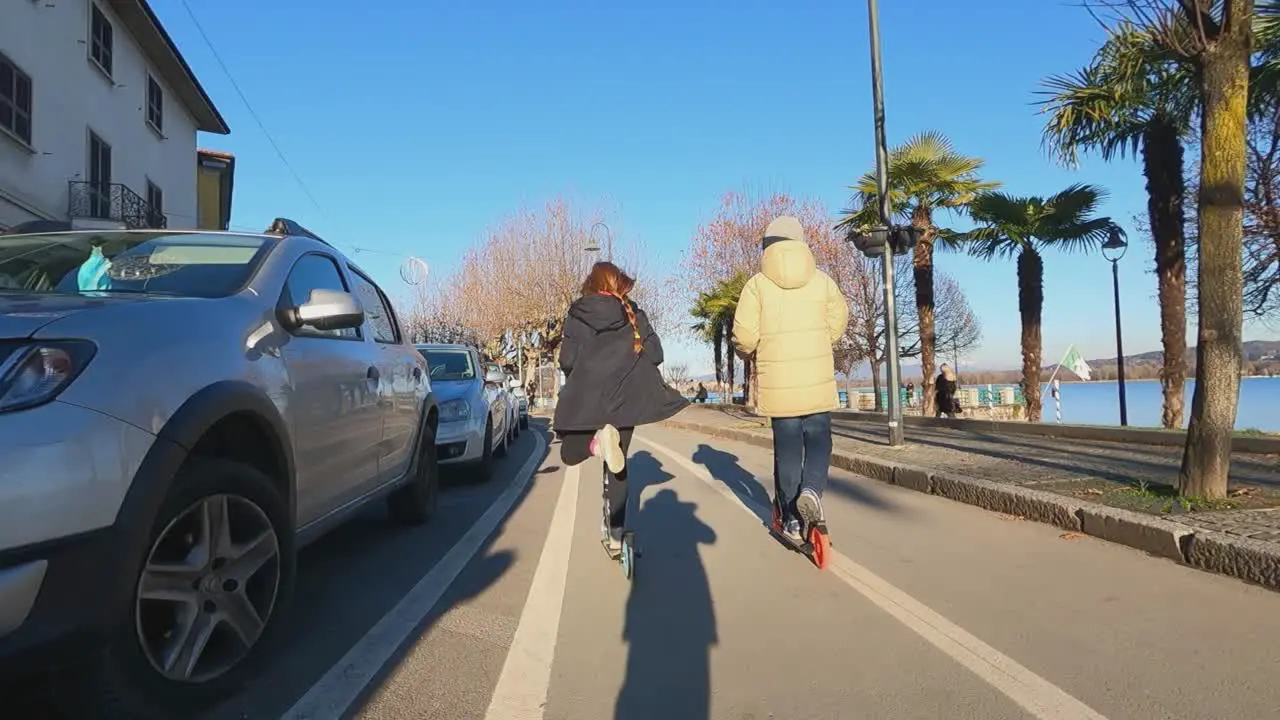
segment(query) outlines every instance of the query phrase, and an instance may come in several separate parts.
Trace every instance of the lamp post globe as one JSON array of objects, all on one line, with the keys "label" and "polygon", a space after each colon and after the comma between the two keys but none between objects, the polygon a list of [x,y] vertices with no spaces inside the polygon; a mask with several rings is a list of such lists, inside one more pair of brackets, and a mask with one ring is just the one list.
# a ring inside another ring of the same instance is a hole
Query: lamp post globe
[{"label": "lamp post globe", "polygon": [[1111,229],[1109,235],[1108,240],[1101,246],[1103,257],[1109,261],[1115,263],[1122,259],[1127,251],[1128,245],[1124,231],[1117,227]]}]

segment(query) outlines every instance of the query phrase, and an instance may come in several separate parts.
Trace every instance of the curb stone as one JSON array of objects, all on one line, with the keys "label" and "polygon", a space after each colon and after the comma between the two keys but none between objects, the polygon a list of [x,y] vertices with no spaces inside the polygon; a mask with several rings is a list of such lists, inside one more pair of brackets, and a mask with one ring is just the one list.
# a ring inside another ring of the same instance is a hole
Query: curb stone
[{"label": "curb stone", "polygon": [[1186,550],[1195,534],[1190,527],[1121,509],[1092,505],[1081,509],[1082,532],[1099,538],[1138,549],[1179,562],[1187,562]]},{"label": "curb stone", "polygon": [[1187,555],[1188,564],[1197,568],[1234,577],[1274,589],[1280,589],[1280,549],[1271,544],[1210,531],[1197,531],[1192,538]]},{"label": "curb stone", "polygon": [[[880,481],[990,510],[1033,520],[1126,546],[1202,570],[1232,577],[1280,591],[1280,547],[1273,544],[1199,529],[1135,512],[1091,503],[1081,503],[1052,493],[955,474],[934,473],[925,469],[841,450],[833,450],[831,463],[834,467]],[[723,427],[672,419],[659,425],[772,450],[772,438],[763,431]]]}]

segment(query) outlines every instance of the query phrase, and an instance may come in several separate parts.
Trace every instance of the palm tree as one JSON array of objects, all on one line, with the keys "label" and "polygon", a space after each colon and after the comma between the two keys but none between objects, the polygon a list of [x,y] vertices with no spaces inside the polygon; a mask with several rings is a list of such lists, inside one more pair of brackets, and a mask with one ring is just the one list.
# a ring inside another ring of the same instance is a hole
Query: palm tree
[{"label": "palm tree", "polygon": [[[742,290],[749,277],[746,273],[740,272],[717,283],[710,291],[698,295],[690,314],[699,321],[693,325],[693,329],[706,342],[712,345],[714,351],[716,379],[717,383],[727,383],[731,402],[736,373],[732,333],[733,319]],[[750,361],[744,358],[744,377],[750,378]]]},{"label": "palm tree", "polygon": [[[888,162],[889,195],[891,204],[900,217],[920,230],[920,238],[913,252],[913,274],[920,343],[920,354],[925,416],[933,415],[933,392],[936,338],[934,286],[934,245],[940,238],[933,214],[938,209],[963,210],[977,193],[998,188],[1000,183],[984,181],[977,175],[985,161],[959,153],[945,136],[936,132],[923,132],[890,151]],[[844,212],[845,217],[836,228],[854,231],[880,225],[876,174],[870,171],[851,190],[855,191],[855,207]]]},{"label": "palm tree", "polygon": [[1023,364],[1023,386],[1028,422],[1040,422],[1041,402],[1043,279],[1043,249],[1059,248],[1068,251],[1086,251],[1096,248],[1115,226],[1109,217],[1094,217],[1098,207],[1107,195],[1103,189],[1087,185],[1074,185],[1051,197],[1017,197],[997,192],[982,192],[969,204],[969,213],[978,226],[975,230],[955,236],[957,240],[968,244],[970,253],[983,259],[1006,258],[1016,255]]},{"label": "palm tree", "polygon": [[1097,151],[1105,161],[1141,153],[1148,194],[1148,222],[1154,242],[1161,320],[1163,363],[1160,376],[1164,396],[1162,422],[1165,428],[1181,428],[1186,377],[1186,268],[1184,142],[1191,132],[1197,112],[1196,78],[1188,65],[1162,49],[1154,35],[1126,22],[1115,29],[1087,67],[1068,75],[1053,76],[1044,81],[1046,99],[1041,104],[1043,112],[1049,116],[1043,136],[1052,153],[1068,165],[1075,166],[1082,151]]}]

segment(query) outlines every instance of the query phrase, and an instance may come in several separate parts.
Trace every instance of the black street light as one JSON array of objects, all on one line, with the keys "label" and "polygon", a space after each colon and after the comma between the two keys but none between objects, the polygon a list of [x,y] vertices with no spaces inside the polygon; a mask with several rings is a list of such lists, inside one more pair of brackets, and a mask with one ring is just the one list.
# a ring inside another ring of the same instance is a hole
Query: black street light
[{"label": "black street light", "polygon": [[1112,264],[1114,306],[1117,358],[1117,374],[1120,422],[1121,426],[1128,426],[1125,378],[1125,359],[1123,351],[1121,314],[1119,286],[1118,262],[1125,255],[1128,245],[1124,232],[1118,227],[1112,227],[1108,240],[1102,246],[1102,255]]},{"label": "black street light", "polygon": [[894,286],[893,255],[897,250],[897,242],[890,242],[891,237],[900,235],[892,230],[892,211],[888,189],[888,153],[885,126],[885,114],[877,0],[868,0],[869,41],[875,139],[877,192],[880,227],[862,236],[866,243],[858,248],[870,257],[875,253],[883,255],[882,263],[886,318],[885,337],[887,376],[889,389],[888,418],[889,444],[893,447],[900,447],[904,444],[902,411],[900,394],[901,376]]},{"label": "black street light", "polygon": [[587,252],[594,252],[598,253],[601,249],[600,245],[594,241],[594,235],[597,227],[602,227],[605,231],[607,243],[607,255],[606,259],[611,263],[613,258],[613,240],[610,228],[603,222],[596,222],[589,231],[588,244],[584,249]]}]

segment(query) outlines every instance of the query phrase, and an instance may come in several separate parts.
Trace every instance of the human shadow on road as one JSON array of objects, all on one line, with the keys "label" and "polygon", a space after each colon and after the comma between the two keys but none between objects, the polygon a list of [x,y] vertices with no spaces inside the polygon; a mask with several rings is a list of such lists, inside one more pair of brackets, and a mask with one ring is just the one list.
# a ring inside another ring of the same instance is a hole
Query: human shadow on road
[{"label": "human shadow on road", "polygon": [[738,455],[700,443],[691,458],[694,462],[705,467],[711,476],[723,483],[763,520],[768,522],[771,497],[763,482],[752,473],[741,466]]},{"label": "human shadow on road", "polygon": [[[680,500],[675,491],[664,487],[641,505],[632,524],[640,534],[643,554],[628,597],[623,638],[629,645],[625,680],[615,705],[615,720],[707,720],[710,716],[710,647],[718,642],[715,616],[708,577],[698,547],[716,543],[716,532],[696,516],[696,504]],[[660,475],[672,478],[658,465]],[[655,476],[650,471],[641,477]]]},{"label": "human shadow on road", "polygon": [[[772,492],[766,488],[773,485],[773,478],[761,479],[742,466],[739,457],[732,453],[717,449],[705,444],[700,444],[692,457],[693,461],[705,467],[712,476],[727,486],[764,523],[771,523]],[[832,468],[829,478],[827,491],[873,509],[898,512],[900,508],[877,493],[871,492],[845,477],[836,474],[836,469]]]}]

